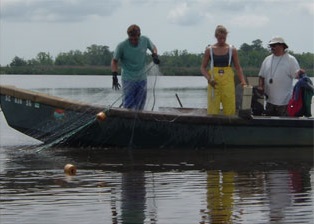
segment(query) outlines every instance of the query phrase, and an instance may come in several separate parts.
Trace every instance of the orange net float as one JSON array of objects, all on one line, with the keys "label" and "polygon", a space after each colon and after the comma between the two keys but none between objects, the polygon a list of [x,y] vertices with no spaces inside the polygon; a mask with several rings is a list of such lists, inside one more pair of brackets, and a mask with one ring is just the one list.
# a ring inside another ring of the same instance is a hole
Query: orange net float
[{"label": "orange net float", "polygon": [[103,112],[99,112],[96,116],[97,120],[100,121],[104,121],[106,118],[106,114]]},{"label": "orange net float", "polygon": [[76,175],[77,170],[75,166],[71,164],[66,164],[64,168],[65,175],[66,174],[72,176]]}]

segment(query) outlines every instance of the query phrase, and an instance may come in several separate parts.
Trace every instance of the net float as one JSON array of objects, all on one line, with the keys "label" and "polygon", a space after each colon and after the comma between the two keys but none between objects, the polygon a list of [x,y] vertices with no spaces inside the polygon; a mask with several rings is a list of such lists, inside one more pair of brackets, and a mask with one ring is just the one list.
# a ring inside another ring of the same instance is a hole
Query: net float
[{"label": "net float", "polygon": [[96,116],[97,120],[102,121],[106,119],[106,114],[103,112],[99,112]]},{"label": "net float", "polygon": [[76,172],[77,170],[75,166],[71,164],[66,164],[64,168],[64,172],[68,175],[74,176],[75,174],[76,176]]}]

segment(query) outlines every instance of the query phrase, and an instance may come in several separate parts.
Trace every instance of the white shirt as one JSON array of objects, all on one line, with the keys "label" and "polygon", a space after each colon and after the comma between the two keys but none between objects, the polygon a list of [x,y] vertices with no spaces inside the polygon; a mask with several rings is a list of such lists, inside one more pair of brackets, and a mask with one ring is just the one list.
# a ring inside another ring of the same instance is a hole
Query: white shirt
[{"label": "white shirt", "polygon": [[279,106],[283,105],[287,105],[292,95],[293,85],[293,79],[296,78],[298,70],[300,69],[299,65],[295,57],[287,53],[283,54],[285,55],[280,56],[270,55],[265,58],[263,62],[258,76],[263,77],[265,82],[265,93],[268,97],[267,102]]}]

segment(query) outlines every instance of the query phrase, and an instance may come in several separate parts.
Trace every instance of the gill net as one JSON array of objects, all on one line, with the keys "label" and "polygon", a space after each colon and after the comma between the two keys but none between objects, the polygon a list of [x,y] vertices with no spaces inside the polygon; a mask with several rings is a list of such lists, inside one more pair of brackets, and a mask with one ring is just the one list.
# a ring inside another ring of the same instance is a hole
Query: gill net
[{"label": "gill net", "polygon": [[[48,136],[49,139],[45,140],[45,144],[41,145],[36,151],[39,152],[50,147],[55,146],[63,145],[63,143],[70,140],[73,135],[78,135],[80,131],[85,131],[92,127],[97,126],[97,121],[95,112],[91,115],[90,111],[86,110],[85,112],[73,115],[69,125],[65,125],[62,127],[56,127],[57,129],[62,131],[55,135],[56,131],[52,131],[53,134]],[[124,95],[121,89],[117,91],[115,91],[112,89],[105,88],[98,91],[93,92],[95,93],[89,94],[85,98],[80,97],[82,101],[89,102],[90,104],[99,106],[105,108],[102,110],[106,111],[116,107],[121,108]],[[147,98],[144,110],[154,110],[156,102],[156,87],[158,80],[158,78],[161,74],[158,66],[151,62],[151,63],[146,66],[147,80]],[[136,119],[133,119],[133,124],[129,125],[133,128],[136,121]],[[83,145],[79,142],[77,142],[78,147]],[[121,84],[121,76],[119,76],[119,80]],[[91,139],[91,144],[95,144]],[[130,147],[133,143],[130,141]],[[112,135],[108,134],[108,138]],[[86,133],[81,133],[84,135]],[[73,142],[70,144],[73,145]]]},{"label": "gill net", "polygon": [[[40,152],[51,147],[67,146],[68,142],[72,145],[82,146],[95,145],[95,141],[104,142],[114,139],[112,142],[122,143],[130,148],[137,147],[142,140],[141,133],[146,132],[152,133],[152,138],[158,126],[154,122],[146,126],[142,124],[143,130],[138,130],[138,126],[141,122],[137,116],[126,122],[118,122],[113,126],[100,129],[96,117],[97,111],[85,109],[87,111],[74,112],[67,114],[63,111],[55,111],[53,118],[41,122],[37,122],[37,127],[30,128],[27,132],[24,130],[19,130],[27,135],[45,142],[35,147],[36,151]],[[184,99],[186,94],[193,92],[193,87],[187,91],[179,92],[180,87],[177,86],[178,83],[170,84],[166,82],[161,82],[160,78],[162,74],[158,66],[152,62],[146,66],[147,80],[147,96],[144,111],[158,111],[162,108],[166,108],[169,112],[177,114],[178,118],[182,114],[174,108],[188,105]],[[47,92],[50,94],[72,99],[81,101],[104,109],[102,111],[107,111],[113,108],[118,108],[122,107],[123,94],[122,90],[114,91],[111,87],[111,83],[108,83],[106,88],[76,89],[67,89],[66,93]],[[184,129],[171,132],[171,124],[176,120],[175,118],[166,122],[163,128],[168,131],[161,137],[160,147],[167,147],[176,142],[183,142],[184,144],[192,140],[185,137],[192,136],[189,130]],[[94,130],[105,133],[105,135],[93,136]],[[201,130],[202,133],[195,132],[195,135],[209,135],[206,130]],[[77,135],[89,140],[82,143],[78,140]],[[119,135],[125,135],[124,142],[119,139]],[[206,95],[206,90],[204,86],[204,95]],[[121,82],[121,76],[119,76],[119,82]],[[54,121],[60,120],[59,124]],[[62,121],[66,118],[66,122]],[[171,96],[169,98],[169,91]],[[206,106],[204,101],[204,108]],[[192,111],[189,113],[196,113]]]}]

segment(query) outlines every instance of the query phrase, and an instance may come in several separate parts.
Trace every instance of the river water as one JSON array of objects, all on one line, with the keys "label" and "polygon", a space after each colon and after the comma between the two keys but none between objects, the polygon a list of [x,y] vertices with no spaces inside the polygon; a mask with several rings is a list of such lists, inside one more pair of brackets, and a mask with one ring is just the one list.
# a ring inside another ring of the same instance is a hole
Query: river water
[{"label": "river water", "polygon": [[[314,217],[314,185],[313,148],[221,148],[208,151],[194,150],[152,151],[125,149],[114,150],[105,148],[63,148],[53,147],[37,152],[40,142],[15,131],[8,126],[2,112],[0,112],[0,186],[1,193],[0,204],[0,224],[19,223],[41,224],[46,223],[148,223],[171,224],[214,223],[313,223]],[[30,89],[54,95],[96,104],[119,106],[121,92],[113,92],[111,88],[111,77],[95,76],[80,76],[0,75],[0,84],[10,84],[21,88]],[[162,106],[179,106],[176,93],[184,107],[206,108],[206,84],[202,77],[166,77],[154,75],[150,77],[147,110],[157,109]],[[74,164],[77,168],[77,175],[71,176],[64,174],[65,164]]]}]

